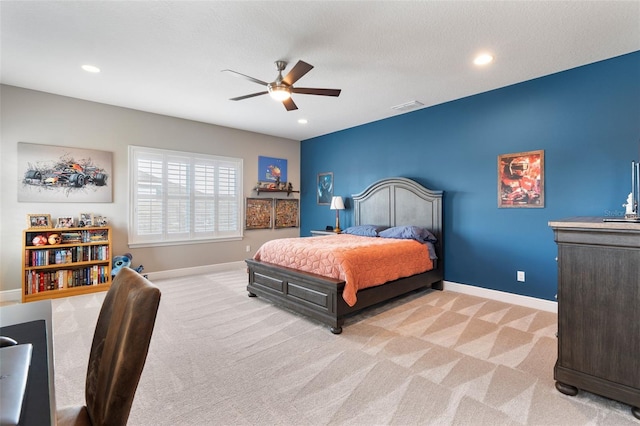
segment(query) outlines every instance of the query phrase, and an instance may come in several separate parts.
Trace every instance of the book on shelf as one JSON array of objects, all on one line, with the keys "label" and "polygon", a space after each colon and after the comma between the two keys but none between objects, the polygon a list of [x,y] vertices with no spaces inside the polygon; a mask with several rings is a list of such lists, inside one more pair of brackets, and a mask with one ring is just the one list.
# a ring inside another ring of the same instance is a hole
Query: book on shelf
[{"label": "book on shelf", "polygon": [[70,244],[81,243],[82,241],[82,235],[80,231],[70,231],[66,232],[62,232],[60,233],[61,241],[62,244]]},{"label": "book on shelf", "polygon": [[27,250],[25,257],[25,267],[33,267],[54,265],[69,264],[78,262],[99,261],[109,260],[109,245],[97,245],[95,246],[80,246],[68,248],[56,248],[33,250]]},{"label": "book on shelf", "polygon": [[95,230],[89,230],[89,236],[88,238],[90,242],[99,242],[108,241],[108,230],[104,229],[97,229]]},{"label": "book on shelf", "polygon": [[46,291],[83,286],[87,286],[103,284],[109,281],[108,267],[104,265],[94,265],[85,268],[65,269],[50,271],[37,271],[33,270],[25,272],[25,294],[35,294]]}]

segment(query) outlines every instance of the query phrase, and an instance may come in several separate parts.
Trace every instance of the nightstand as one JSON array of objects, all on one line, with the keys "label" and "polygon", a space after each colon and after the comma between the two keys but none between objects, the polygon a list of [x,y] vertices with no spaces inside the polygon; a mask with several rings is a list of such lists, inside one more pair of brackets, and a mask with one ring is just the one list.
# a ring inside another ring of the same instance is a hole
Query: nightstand
[{"label": "nightstand", "polygon": [[310,231],[312,236],[333,235],[339,234],[334,231],[320,230],[312,230]]}]

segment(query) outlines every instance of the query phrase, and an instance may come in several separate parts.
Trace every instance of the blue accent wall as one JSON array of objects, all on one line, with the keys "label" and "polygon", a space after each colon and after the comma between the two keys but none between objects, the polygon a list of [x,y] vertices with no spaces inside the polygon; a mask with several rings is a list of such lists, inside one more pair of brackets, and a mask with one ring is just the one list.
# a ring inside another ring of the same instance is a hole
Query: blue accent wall
[{"label": "blue accent wall", "polygon": [[[445,280],[554,301],[557,289],[556,248],[548,221],[573,216],[623,215],[626,198],[631,189],[631,160],[640,160],[640,51],[604,61],[315,138],[301,142],[301,236],[310,235],[310,229],[322,229],[335,223],[335,212],[325,205],[317,205],[315,189],[318,172],[334,172],[334,194],[346,197],[347,210],[341,212],[341,228],[354,223],[349,196],[360,192],[377,179],[396,176],[412,178],[427,187],[444,191],[444,248]],[[545,208],[497,208],[497,159],[498,155],[544,149],[545,159]],[[516,281],[516,270],[526,271],[526,283]]]}]

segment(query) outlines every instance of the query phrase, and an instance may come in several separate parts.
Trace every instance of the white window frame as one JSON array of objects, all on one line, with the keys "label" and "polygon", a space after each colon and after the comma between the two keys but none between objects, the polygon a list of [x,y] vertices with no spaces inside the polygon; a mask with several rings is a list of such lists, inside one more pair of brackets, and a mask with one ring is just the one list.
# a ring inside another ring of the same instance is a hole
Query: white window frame
[{"label": "white window frame", "polygon": [[[243,160],[239,158],[227,157],[136,146],[129,146],[129,212],[128,243],[129,247],[138,247],[202,243],[219,241],[240,240],[243,236],[243,211],[244,207],[243,186]],[[212,213],[198,214],[203,209]],[[147,167],[146,173],[139,169],[143,166]],[[148,219],[144,219],[145,211]],[[150,219],[153,215],[157,220]],[[146,204],[146,210],[141,209]]]}]

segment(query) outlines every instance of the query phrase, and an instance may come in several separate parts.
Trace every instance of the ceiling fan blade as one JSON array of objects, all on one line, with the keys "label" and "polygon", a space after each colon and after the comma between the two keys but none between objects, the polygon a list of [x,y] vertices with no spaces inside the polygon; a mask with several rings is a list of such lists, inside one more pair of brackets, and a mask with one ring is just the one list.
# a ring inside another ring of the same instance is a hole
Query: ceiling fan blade
[{"label": "ceiling fan blade", "polygon": [[298,108],[296,104],[294,102],[292,98],[285,99],[287,100],[282,101],[283,104],[287,110],[288,111],[297,110]]},{"label": "ceiling fan blade", "polygon": [[236,101],[258,96],[263,95],[268,93],[268,91],[262,91],[264,92],[259,92],[246,95],[233,98],[232,98],[229,100]]},{"label": "ceiling fan blade", "polygon": [[220,71],[222,72],[226,72],[230,73],[235,76],[238,77],[244,78],[248,80],[261,85],[266,86],[268,85],[268,83],[249,76],[232,70],[227,69]]},{"label": "ceiling fan blade", "polygon": [[313,66],[303,61],[298,61],[297,63],[291,70],[283,79],[283,82],[291,86],[298,80],[312,69],[313,69]]},{"label": "ceiling fan blade", "polygon": [[312,95],[331,96],[337,97],[341,94],[341,89],[330,89],[308,88],[302,88],[296,87],[291,89],[291,92],[295,93]]}]

